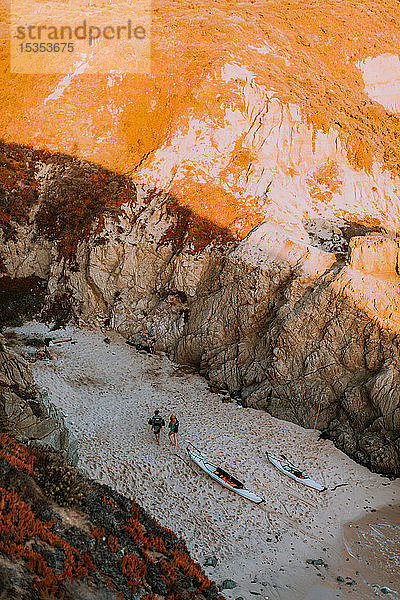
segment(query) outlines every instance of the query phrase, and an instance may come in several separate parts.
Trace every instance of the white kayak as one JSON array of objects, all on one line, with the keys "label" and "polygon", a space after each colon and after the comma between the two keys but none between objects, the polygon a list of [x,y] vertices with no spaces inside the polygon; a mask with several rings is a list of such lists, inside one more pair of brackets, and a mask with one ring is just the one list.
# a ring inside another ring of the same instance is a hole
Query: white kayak
[{"label": "white kayak", "polygon": [[216,481],[225,487],[235,492],[241,496],[258,504],[264,501],[264,499],[245,487],[244,484],[221,468],[209,462],[207,458],[189,442],[186,440],[192,447],[191,448],[187,447],[187,452],[190,458],[204,471]]},{"label": "white kayak", "polygon": [[328,488],[323,486],[314,480],[308,475],[302,471],[294,465],[287,459],[282,454],[280,459],[267,451],[267,457],[272,464],[280,471],[286,475],[299,482],[307,486],[322,492]]}]

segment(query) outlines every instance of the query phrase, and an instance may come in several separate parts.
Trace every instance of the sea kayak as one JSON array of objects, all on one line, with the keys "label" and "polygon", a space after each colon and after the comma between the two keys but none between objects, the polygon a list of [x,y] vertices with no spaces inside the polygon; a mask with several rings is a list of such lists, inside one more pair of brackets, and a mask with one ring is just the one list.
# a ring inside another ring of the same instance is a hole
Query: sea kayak
[{"label": "sea kayak", "polygon": [[223,469],[211,463],[202,453],[186,440],[191,445],[187,447],[187,452],[190,458],[205,472],[216,481],[225,487],[245,498],[258,504],[264,501],[264,499],[250,490],[246,488],[244,484]]},{"label": "sea kayak", "polygon": [[308,475],[303,471],[302,471],[294,465],[287,459],[282,454],[280,459],[267,451],[267,457],[272,464],[280,471],[286,475],[290,477],[296,481],[319,491],[323,491],[327,489],[319,483],[314,480]]}]

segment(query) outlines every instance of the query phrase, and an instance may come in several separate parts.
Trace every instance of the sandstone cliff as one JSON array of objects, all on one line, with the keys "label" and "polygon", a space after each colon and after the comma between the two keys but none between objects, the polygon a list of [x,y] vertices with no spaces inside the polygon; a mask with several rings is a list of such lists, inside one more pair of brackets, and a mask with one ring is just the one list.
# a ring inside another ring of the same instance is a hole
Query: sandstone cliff
[{"label": "sandstone cliff", "polygon": [[[13,156],[29,157],[33,175],[38,161],[48,165],[49,178],[35,190],[36,197],[23,222],[11,221],[13,233],[4,239],[2,253],[5,271],[13,280],[39,274],[47,283],[47,298],[42,315],[55,319],[77,316],[117,329],[138,343],[142,334],[154,339],[155,349],[168,352],[175,360],[196,366],[216,386],[239,394],[248,405],[266,409],[275,415],[312,428],[318,413],[318,428],[326,431],[339,447],[374,470],[390,474],[399,473],[399,381],[398,328],[398,241],[379,233],[352,236],[346,252],[333,253],[300,242],[272,224],[263,222],[241,241],[183,208],[170,196],[134,186],[129,180],[67,158],[43,156],[26,149],[3,148]],[[118,188],[124,202],[101,206],[101,197],[87,183],[87,173],[94,177]],[[75,208],[84,196],[98,198],[98,206],[81,221]],[[57,213],[60,190],[67,208]],[[64,168],[70,170],[67,181],[62,174]]]},{"label": "sandstone cliff", "polygon": [[[25,77],[2,71],[2,167],[1,174],[2,273],[14,280],[37,276],[48,286],[43,316],[60,321],[78,315],[115,328],[135,340],[143,334],[154,338],[156,349],[167,351],[175,360],[196,365],[212,384],[237,393],[248,403],[310,427],[317,423],[341,448],[376,471],[399,474],[398,332],[399,122],[398,5],[393,1],[364,2],[356,7],[333,1],[314,4],[244,2],[237,6],[218,0],[211,3],[162,2],[154,4],[154,45],[152,73],[140,78],[129,75],[92,76],[81,74],[35,77],[28,95]],[[14,110],[21,115],[16,125]]]}]

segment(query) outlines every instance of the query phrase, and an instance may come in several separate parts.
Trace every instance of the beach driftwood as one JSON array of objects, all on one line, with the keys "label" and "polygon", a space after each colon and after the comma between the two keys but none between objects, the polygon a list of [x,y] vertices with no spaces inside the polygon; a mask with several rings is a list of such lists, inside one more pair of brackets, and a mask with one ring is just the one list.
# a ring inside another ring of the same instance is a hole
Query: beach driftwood
[{"label": "beach driftwood", "polygon": [[65,342],[69,342],[72,341],[72,338],[63,339],[59,340],[55,340],[51,338],[45,338],[44,341],[46,346],[51,346]]}]

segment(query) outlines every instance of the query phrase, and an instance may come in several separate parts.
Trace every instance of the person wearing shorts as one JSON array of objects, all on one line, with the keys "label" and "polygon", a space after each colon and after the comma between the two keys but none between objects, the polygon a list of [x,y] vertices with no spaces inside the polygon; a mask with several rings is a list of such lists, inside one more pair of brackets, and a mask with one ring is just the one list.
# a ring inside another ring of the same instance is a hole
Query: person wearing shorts
[{"label": "person wearing shorts", "polygon": [[154,413],[153,417],[148,421],[148,424],[151,425],[154,434],[158,445],[160,444],[160,435],[162,427],[166,425],[164,420],[159,413],[159,412],[158,408]]},{"label": "person wearing shorts", "polygon": [[170,442],[176,446],[177,446],[177,434],[179,427],[179,422],[174,414],[172,414],[170,418],[169,425],[169,436]]}]

